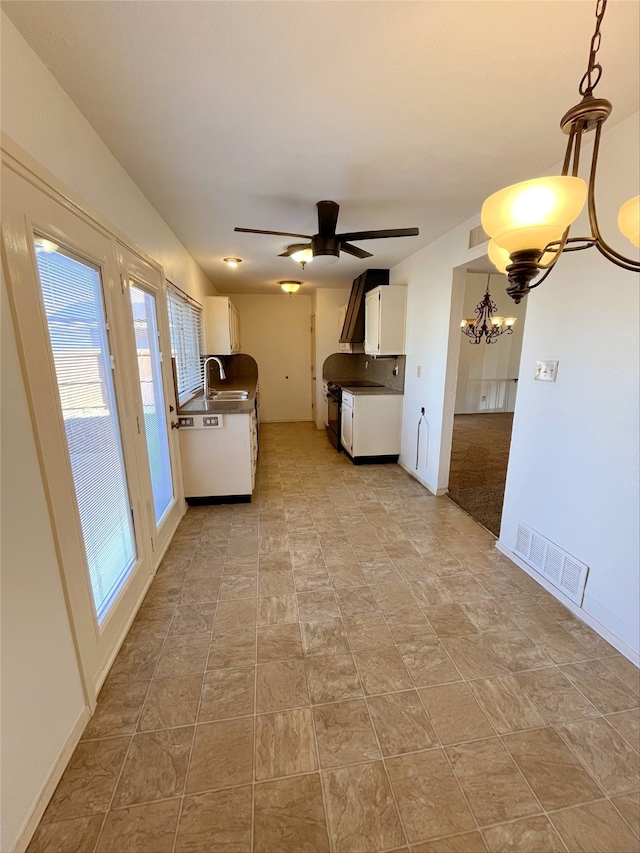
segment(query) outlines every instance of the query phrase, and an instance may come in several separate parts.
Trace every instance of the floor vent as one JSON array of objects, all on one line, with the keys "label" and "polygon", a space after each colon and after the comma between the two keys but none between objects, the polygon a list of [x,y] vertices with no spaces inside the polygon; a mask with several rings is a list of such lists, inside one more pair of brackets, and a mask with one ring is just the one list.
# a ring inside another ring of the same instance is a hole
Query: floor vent
[{"label": "floor vent", "polygon": [[521,522],[519,521],[516,534],[515,553],[517,554],[548,581],[559,589],[570,599],[581,607],[588,574],[588,567],[584,564]]},{"label": "floor vent", "polygon": [[480,225],[470,230],[469,235],[469,248],[472,248],[488,241],[489,237],[486,233],[481,225]]}]

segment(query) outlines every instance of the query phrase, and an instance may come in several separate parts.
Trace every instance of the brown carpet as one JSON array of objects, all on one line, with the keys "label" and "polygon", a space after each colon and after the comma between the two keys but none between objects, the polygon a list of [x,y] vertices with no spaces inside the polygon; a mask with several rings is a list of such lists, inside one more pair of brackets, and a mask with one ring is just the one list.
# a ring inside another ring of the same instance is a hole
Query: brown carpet
[{"label": "brown carpet", "polygon": [[449,487],[449,497],[472,517],[495,535],[499,534],[513,419],[513,413],[493,413],[487,414],[455,415],[454,422]]}]

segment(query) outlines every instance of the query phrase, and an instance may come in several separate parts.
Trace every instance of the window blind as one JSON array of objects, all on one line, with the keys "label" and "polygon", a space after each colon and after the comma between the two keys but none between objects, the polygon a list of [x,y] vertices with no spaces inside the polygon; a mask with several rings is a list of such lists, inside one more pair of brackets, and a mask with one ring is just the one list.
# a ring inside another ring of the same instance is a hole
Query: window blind
[{"label": "window blind", "polygon": [[101,270],[88,262],[59,250],[44,250],[36,239],[36,257],[65,430],[90,579],[98,620],[101,621],[135,563],[136,554],[130,506],[119,427],[102,295]]},{"label": "window blind", "polygon": [[172,354],[176,361],[178,403],[182,404],[203,387],[203,378],[201,364],[201,353],[204,349],[204,335],[202,309],[184,298],[173,289],[168,289],[168,299]]}]

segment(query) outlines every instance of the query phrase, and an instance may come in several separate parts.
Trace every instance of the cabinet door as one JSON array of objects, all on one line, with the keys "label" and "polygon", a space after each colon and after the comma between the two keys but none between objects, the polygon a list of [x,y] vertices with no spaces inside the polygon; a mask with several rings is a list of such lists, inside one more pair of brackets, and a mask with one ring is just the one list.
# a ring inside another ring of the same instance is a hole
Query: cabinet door
[{"label": "cabinet door", "polygon": [[344,449],[351,455],[353,455],[353,408],[349,405],[345,405],[343,402],[341,410],[341,442]]},{"label": "cabinet door", "polygon": [[380,348],[379,332],[380,324],[380,291],[377,287],[376,289],[368,293],[365,298],[365,337],[364,348],[366,354],[377,355]]}]

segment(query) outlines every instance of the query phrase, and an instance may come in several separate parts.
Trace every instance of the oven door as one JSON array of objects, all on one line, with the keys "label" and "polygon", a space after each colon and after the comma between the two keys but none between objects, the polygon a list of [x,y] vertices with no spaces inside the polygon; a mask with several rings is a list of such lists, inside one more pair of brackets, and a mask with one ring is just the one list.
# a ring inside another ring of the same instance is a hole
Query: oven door
[{"label": "oven door", "polygon": [[340,435],[340,412],[341,406],[339,393],[328,392],[326,396],[327,404],[327,435],[331,443],[337,450],[341,449],[339,437]]}]

